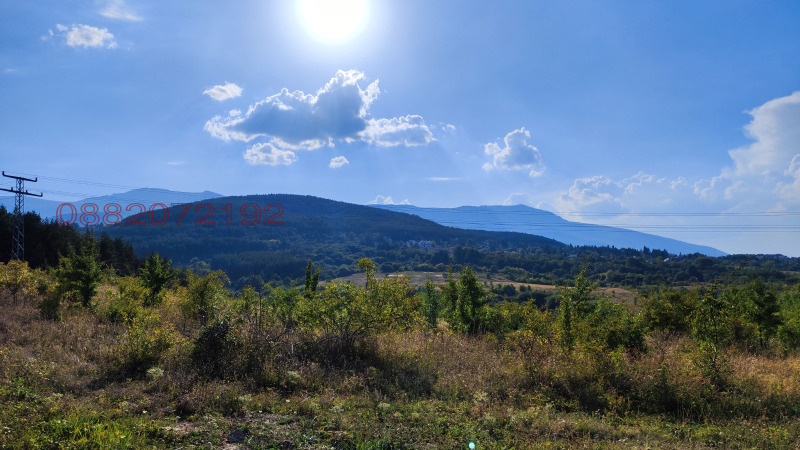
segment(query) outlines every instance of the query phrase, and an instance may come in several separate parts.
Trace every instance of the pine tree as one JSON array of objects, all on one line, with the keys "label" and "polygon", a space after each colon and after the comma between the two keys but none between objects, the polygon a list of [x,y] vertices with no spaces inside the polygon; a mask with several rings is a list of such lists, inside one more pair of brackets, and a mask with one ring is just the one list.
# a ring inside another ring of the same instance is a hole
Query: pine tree
[{"label": "pine tree", "polygon": [[92,299],[97,292],[97,288],[102,277],[102,273],[99,261],[99,253],[97,243],[93,236],[88,231],[84,238],[80,254],[75,254],[73,250],[69,257],[65,257],[60,260],[56,275],[62,293],[73,293],[77,295],[84,307],[89,307]]},{"label": "pine tree", "polygon": [[165,258],[160,257],[157,253],[153,253],[145,262],[144,266],[140,269],[140,276],[143,284],[149,291],[146,306],[151,306],[160,303],[162,291],[172,279],[176,276],[176,272],[171,266],[171,261]]}]

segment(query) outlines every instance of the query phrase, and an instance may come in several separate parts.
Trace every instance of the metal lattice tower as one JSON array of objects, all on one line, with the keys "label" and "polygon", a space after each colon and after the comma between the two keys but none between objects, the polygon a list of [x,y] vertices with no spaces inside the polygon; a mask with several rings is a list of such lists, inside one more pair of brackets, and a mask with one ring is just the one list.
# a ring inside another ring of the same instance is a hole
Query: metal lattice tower
[{"label": "metal lattice tower", "polygon": [[24,228],[24,196],[29,195],[38,197],[42,197],[43,193],[35,194],[29,192],[24,189],[24,181],[37,182],[39,177],[32,179],[7,175],[3,170],[2,175],[16,180],[16,189],[8,189],[0,188],[0,190],[10,192],[15,194],[15,205],[14,209],[15,221],[15,225],[12,234],[12,255],[14,259],[20,260],[24,260],[24,249],[25,245]]}]

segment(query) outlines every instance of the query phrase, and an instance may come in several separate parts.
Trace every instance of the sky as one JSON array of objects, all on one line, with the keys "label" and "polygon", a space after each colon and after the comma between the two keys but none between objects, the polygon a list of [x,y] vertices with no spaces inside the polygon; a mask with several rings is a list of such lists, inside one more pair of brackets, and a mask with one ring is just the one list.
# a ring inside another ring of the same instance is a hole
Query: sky
[{"label": "sky", "polygon": [[275,193],[309,194],[358,204],[407,203],[423,207],[522,204],[554,212],[570,220],[619,226],[714,247],[729,253],[762,253],[800,256],[800,1],[679,0],[643,2],[628,0],[554,2],[550,1],[381,0],[301,1],[1,0],[0,9],[0,168],[11,174],[41,177],[25,187],[52,200],[67,201],[144,187],[235,195]]}]

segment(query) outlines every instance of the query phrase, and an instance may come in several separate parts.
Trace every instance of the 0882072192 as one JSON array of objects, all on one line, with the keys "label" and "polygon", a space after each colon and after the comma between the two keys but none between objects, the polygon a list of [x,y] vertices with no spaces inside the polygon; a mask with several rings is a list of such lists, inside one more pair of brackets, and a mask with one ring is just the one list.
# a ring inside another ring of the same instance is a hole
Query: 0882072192
[{"label": "0882072192", "polygon": [[[62,225],[69,226],[78,223],[84,226],[93,226],[101,223],[107,226],[128,226],[141,227],[149,225],[159,227],[168,224],[170,220],[170,212],[172,208],[176,226],[182,226],[186,223],[200,227],[213,227],[218,224],[213,218],[217,209],[215,205],[207,202],[193,203],[170,203],[170,207],[160,202],[152,203],[148,209],[144,204],[136,202],[126,205],[124,211],[129,217],[123,217],[123,207],[118,203],[108,203],[103,205],[102,209],[95,203],[82,203],[79,209],[71,203],[61,203],[56,210],[56,221]],[[285,212],[283,206],[278,203],[269,203],[263,206],[250,202],[241,205],[238,209],[238,223],[245,226],[284,226],[284,222],[276,220]],[[233,226],[236,209],[231,202],[217,208],[224,212],[224,226]],[[186,216],[191,211],[202,213],[192,222],[186,222]]]}]

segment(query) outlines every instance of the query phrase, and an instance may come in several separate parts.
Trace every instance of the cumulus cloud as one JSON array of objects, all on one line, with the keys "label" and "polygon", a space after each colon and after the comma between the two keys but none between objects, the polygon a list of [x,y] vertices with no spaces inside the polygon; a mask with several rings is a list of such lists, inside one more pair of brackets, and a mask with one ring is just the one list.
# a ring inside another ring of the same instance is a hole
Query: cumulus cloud
[{"label": "cumulus cloud", "polygon": [[141,17],[135,14],[125,2],[124,0],[109,0],[106,4],[105,8],[100,11],[101,15],[107,18],[112,19],[130,21],[142,21]]},{"label": "cumulus cloud", "polygon": [[529,176],[534,177],[541,175],[544,169],[541,156],[537,148],[527,143],[527,139],[530,138],[530,132],[523,127],[507,134],[504,139],[504,147],[492,142],[485,145],[485,153],[493,158],[491,162],[488,162],[483,165],[484,170],[500,169],[505,170],[529,170]]},{"label": "cumulus cloud", "polygon": [[212,136],[226,140],[238,140],[247,142],[259,137],[270,137],[286,147],[305,148],[316,148],[326,144],[332,144],[332,140],[357,140],[367,127],[366,112],[379,93],[377,80],[362,89],[358,83],[365,78],[363,73],[356,70],[344,71],[340,70],[328,83],[315,94],[306,94],[301,91],[290,92],[286,89],[251,106],[244,115],[224,117],[216,116],[207,122],[205,128]]},{"label": "cumulus cloud", "polygon": [[[363,72],[356,70],[338,70],[334,77],[315,93],[311,94],[285,89],[252,105],[243,113],[237,110],[229,111],[227,115],[216,115],[205,123],[204,128],[211,136],[221,140],[249,142],[256,140],[268,141],[273,148],[283,150],[311,150],[324,146],[333,146],[338,142],[360,142],[385,147],[425,145],[436,140],[421,116],[413,115],[391,118],[369,118],[369,108],[379,95],[378,79],[368,84]],[[216,86],[205,92],[209,96],[218,94],[223,97],[232,91]]]},{"label": "cumulus cloud", "polygon": [[747,113],[753,118],[744,128],[748,136],[755,140],[751,144],[729,151],[733,165],[722,169],[719,175],[696,183],[695,190],[699,197],[713,201],[726,201],[733,205],[782,210],[800,208],[800,125],[800,90],[788,96],[773,99]]},{"label": "cumulus cloud", "polygon": [[627,178],[615,179],[600,175],[576,179],[566,192],[561,193],[554,202],[558,211],[612,214],[623,214],[635,211],[639,213],[660,213],[678,207],[684,212],[706,212],[707,205],[697,197],[694,186],[681,177],[674,179],[658,177],[641,171]]},{"label": "cumulus cloud", "polygon": [[[645,226],[642,232],[657,228],[659,234],[670,234],[669,230],[677,230],[672,237],[685,240],[690,236],[700,236],[706,244],[723,248],[736,241],[738,248],[727,250],[762,253],[799,253],[800,248],[789,230],[796,229],[796,215],[780,213],[800,210],[800,96],[799,92],[771,100],[749,111],[751,121],[743,128],[753,141],[747,145],[729,151],[730,163],[708,178],[692,181],[682,177],[670,179],[641,172],[627,178],[615,179],[600,175],[576,179],[567,190],[556,195],[553,202],[555,210],[575,214],[570,217],[593,222],[629,227]],[[736,239],[718,230],[742,233]],[[625,226],[615,222],[624,216]],[[748,232],[749,228],[762,233]],[[785,235],[786,239],[775,237]]]},{"label": "cumulus cloud", "polygon": [[249,147],[244,154],[244,158],[250,165],[265,165],[269,166],[288,165],[292,163],[296,160],[296,156],[294,152],[290,150],[279,149],[268,143],[259,143]]},{"label": "cumulus cloud", "polygon": [[241,96],[242,88],[237,85],[233,83],[226,82],[224,85],[216,85],[211,88],[204,91],[203,94],[208,96],[213,99],[218,101],[222,101],[233,98]]},{"label": "cumulus cloud", "polygon": [[115,48],[117,45],[113,34],[109,32],[107,28],[100,28],[79,24],[70,27],[60,24],[56,24],[56,32],[48,30],[49,36],[42,37],[45,39],[55,36],[63,37],[66,44],[71,47],[96,48]]},{"label": "cumulus cloud", "polygon": [[407,116],[388,119],[369,119],[367,127],[362,134],[364,141],[380,146],[392,147],[401,145],[408,146],[414,146],[425,145],[436,140],[421,116],[415,115],[407,115]]},{"label": "cumulus cloud", "polygon": [[399,203],[395,203],[391,196],[387,196],[377,195],[375,199],[367,203],[370,204],[374,204],[393,205],[397,204],[404,205],[410,205],[410,202],[406,199]]},{"label": "cumulus cloud", "polygon": [[346,157],[342,156],[338,156],[333,158],[332,158],[329,164],[330,169],[331,168],[339,168],[345,165],[349,164],[349,162]]}]

